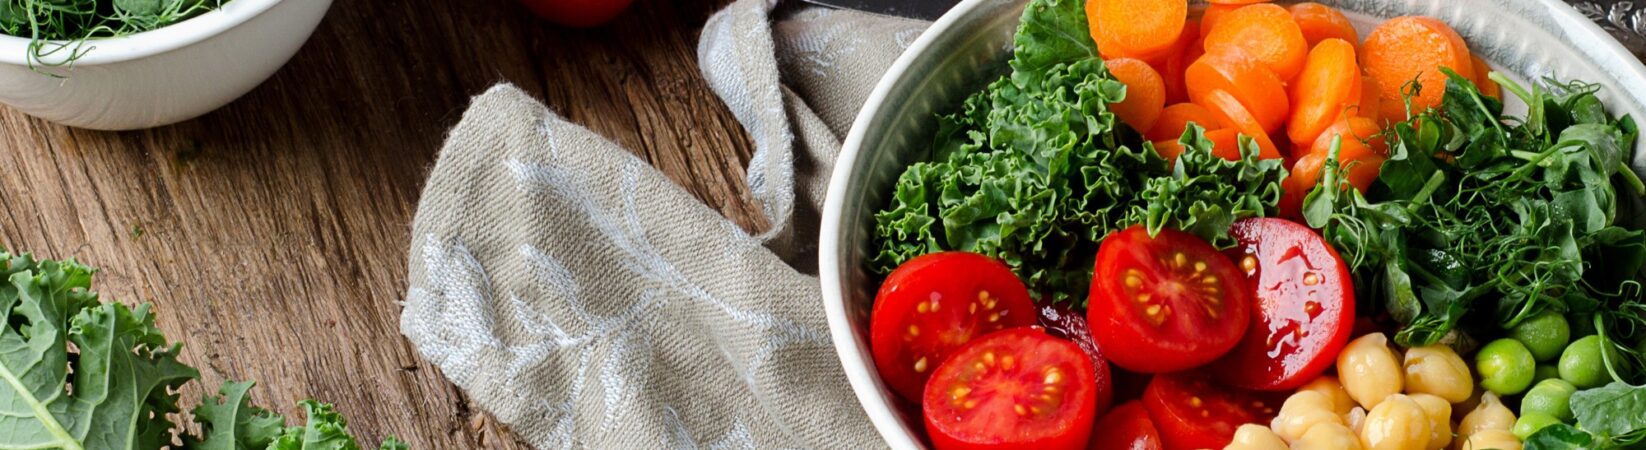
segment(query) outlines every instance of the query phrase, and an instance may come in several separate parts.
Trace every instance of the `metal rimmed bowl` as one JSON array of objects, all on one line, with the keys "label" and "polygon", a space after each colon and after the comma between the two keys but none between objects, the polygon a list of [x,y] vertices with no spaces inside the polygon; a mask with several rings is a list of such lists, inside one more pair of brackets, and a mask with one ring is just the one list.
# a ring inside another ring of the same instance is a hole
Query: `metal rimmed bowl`
[{"label": "metal rimmed bowl", "polygon": [[[885,206],[896,179],[906,166],[925,155],[936,126],[935,114],[954,110],[966,96],[1003,72],[1018,21],[1027,0],[965,0],[933,24],[886,73],[858,115],[835,166],[822,219],[820,273],[825,305],[835,345],[855,394],[879,432],[893,448],[922,448],[922,422],[913,408],[897,398],[879,378],[869,348],[869,315],[878,277],[866,268],[874,243],[874,213]],[[1368,0],[1320,1],[1345,11],[1363,34],[1383,19],[1406,15],[1432,16],[1449,24],[1464,36],[1477,56],[1521,81],[1551,76],[1579,79],[1602,85],[1601,97],[1612,113],[1646,117],[1646,69],[1623,46],[1573,8],[1557,0],[1406,0],[1393,2]],[[1641,172],[1646,152],[1637,152],[1632,165]]]}]

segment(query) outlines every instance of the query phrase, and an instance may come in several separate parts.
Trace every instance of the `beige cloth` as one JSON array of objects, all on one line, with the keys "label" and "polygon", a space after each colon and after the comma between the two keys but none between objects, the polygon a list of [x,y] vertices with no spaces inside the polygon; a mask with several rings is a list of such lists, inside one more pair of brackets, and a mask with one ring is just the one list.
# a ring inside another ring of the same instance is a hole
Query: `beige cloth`
[{"label": "beige cloth", "polygon": [[774,4],[766,0],[741,0],[707,22],[699,49],[702,71],[757,144],[747,181],[775,228],[752,237],[629,153],[592,132],[567,122],[512,86],[499,86],[478,97],[449,137],[432,172],[416,213],[409,262],[410,283],[401,322],[404,335],[476,402],[538,448],[870,448],[883,446],[850,391],[830,341],[815,277],[817,214],[839,140],[881,73],[926,25],[915,21],[816,9],[797,9],[772,22]]}]

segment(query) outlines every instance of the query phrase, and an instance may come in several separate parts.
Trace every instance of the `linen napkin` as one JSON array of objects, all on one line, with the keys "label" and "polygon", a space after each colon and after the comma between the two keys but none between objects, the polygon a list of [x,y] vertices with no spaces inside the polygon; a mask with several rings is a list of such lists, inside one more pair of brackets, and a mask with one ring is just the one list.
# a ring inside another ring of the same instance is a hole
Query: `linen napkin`
[{"label": "linen napkin", "polygon": [[875,448],[884,446],[857,404],[830,342],[815,270],[818,211],[840,139],[883,71],[927,27],[924,22],[778,3],[774,0],[740,0],[707,21],[698,50],[702,73],[752,137],[756,147],[746,180],[773,228],[752,237],[622,148],[556,115],[512,86],[500,85],[479,96],[449,136],[428,181],[414,220],[409,262],[409,287],[401,320],[403,334],[473,400],[538,448]]}]

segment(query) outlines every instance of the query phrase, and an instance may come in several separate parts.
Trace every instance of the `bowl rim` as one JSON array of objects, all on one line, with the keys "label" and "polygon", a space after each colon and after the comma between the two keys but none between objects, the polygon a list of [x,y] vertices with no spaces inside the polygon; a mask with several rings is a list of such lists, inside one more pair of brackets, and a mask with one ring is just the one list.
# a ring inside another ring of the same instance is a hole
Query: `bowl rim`
[{"label": "bowl rim", "polygon": [[[860,344],[867,349],[868,342],[859,342],[848,318],[840,259],[843,249],[838,237],[842,228],[847,187],[854,177],[853,169],[863,152],[862,147],[873,118],[886,103],[893,85],[906,75],[913,62],[926,52],[940,35],[947,34],[962,17],[986,2],[1003,0],[964,0],[931,25],[890,67],[880,79],[857,115],[836,159],[827,190],[820,224],[819,277],[826,315],[834,347],[858,402],[884,440],[893,448],[922,448],[922,444],[894,409],[895,401],[883,395],[883,384],[858,350]],[[1571,5],[1560,0],[1532,0],[1543,8],[1559,26],[1569,33],[1580,34],[1603,46],[1598,53],[1624,63],[1610,64],[1605,68],[1621,72],[1617,79],[1646,79],[1646,65],[1632,62],[1640,61],[1617,40]]]},{"label": "bowl rim", "polygon": [[846,187],[853,174],[850,168],[857,160],[870,122],[877,111],[887,102],[893,85],[907,73],[914,62],[966,15],[986,2],[999,0],[963,0],[935,21],[898,57],[878,82],[854,120],[831,174],[821,221],[819,273],[827,321],[834,347],[860,406],[885,441],[893,448],[921,448],[922,444],[911,434],[886,397],[882,395],[882,383],[871,367],[861,363],[861,357],[855,350],[859,344],[847,316],[845,294],[841,289],[841,268],[837,263],[841,249],[838,234],[844,212],[843,198],[846,194]]},{"label": "bowl rim", "polygon": [[[109,64],[139,59],[171,51],[206,40],[244,23],[270,9],[284,0],[232,0],[215,9],[186,20],[156,29],[119,37],[87,40],[88,51],[81,57],[73,62],[72,66],[89,66]],[[29,38],[0,34],[0,63],[23,66],[30,65]],[[54,55],[44,60],[53,64],[63,62],[64,56]],[[49,41],[55,44],[66,44],[68,41]]]}]

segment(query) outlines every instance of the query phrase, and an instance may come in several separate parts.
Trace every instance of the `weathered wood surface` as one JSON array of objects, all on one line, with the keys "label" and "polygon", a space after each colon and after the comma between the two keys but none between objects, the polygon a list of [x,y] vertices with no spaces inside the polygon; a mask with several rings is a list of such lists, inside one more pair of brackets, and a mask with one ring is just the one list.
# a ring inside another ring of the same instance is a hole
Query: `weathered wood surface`
[{"label": "weathered wood surface", "polygon": [[536,20],[513,0],[425,1],[339,0],[307,46],[269,82],[222,110],[180,125],[139,132],[110,133],[68,129],[0,107],[0,246],[52,258],[74,257],[103,269],[95,282],[106,298],[157,304],[160,327],[185,344],[184,361],[203,370],[203,380],[184,391],[188,405],[226,378],[258,380],[253,401],[297,415],[296,400],[310,397],[337,403],[357,433],[372,441],[393,433],[420,449],[530,448],[475,408],[398,334],[409,226],[423,182],[448,129],[456,123],[471,97],[497,82],[511,81],[545,101],[551,108],[636,152],[708,203],[752,230],[762,226],[741,180],[752,147],[698,74],[695,47],[703,21],[729,0],[641,0],[615,23],[592,31],[567,30]]}]

